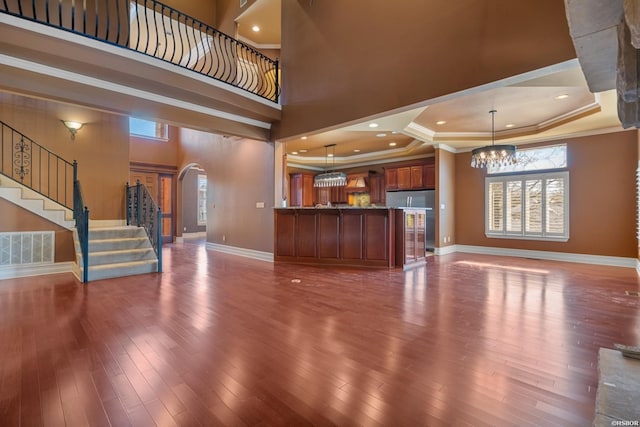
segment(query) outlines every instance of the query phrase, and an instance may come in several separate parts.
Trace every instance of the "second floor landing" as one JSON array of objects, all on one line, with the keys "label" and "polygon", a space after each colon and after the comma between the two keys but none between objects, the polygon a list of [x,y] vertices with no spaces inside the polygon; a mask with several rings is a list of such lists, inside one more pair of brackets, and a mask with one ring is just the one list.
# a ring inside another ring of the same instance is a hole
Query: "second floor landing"
[{"label": "second floor landing", "polygon": [[58,101],[121,114],[153,119],[175,125],[221,134],[226,134],[260,140],[269,140],[271,125],[281,119],[281,109],[279,104],[181,66],[126,48],[0,12],[0,90]]}]

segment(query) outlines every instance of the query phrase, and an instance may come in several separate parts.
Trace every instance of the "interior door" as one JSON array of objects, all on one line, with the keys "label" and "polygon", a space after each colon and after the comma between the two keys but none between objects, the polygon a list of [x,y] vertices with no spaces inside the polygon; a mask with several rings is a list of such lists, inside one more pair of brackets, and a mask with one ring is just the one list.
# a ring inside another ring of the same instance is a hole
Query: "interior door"
[{"label": "interior door", "polygon": [[174,175],[161,173],[137,171],[133,170],[130,173],[130,185],[135,185],[138,179],[145,186],[162,211],[162,223],[163,243],[169,243],[173,242],[175,221],[174,216]]},{"label": "interior door", "polygon": [[169,243],[173,242],[174,219],[173,210],[173,194],[174,176],[170,174],[159,174],[159,196],[158,203],[162,213],[162,231],[163,243]]}]

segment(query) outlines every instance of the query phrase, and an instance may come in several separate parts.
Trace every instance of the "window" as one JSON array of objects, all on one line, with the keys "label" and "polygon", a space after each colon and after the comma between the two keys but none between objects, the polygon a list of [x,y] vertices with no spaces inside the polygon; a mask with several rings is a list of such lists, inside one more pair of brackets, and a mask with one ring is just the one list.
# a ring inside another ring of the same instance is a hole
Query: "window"
[{"label": "window", "polygon": [[168,125],[158,122],[130,117],[129,119],[130,129],[130,135],[140,136],[143,137],[160,140],[168,140]]},{"label": "window", "polygon": [[[569,171],[556,171],[567,166],[567,153],[566,144],[549,146],[516,151],[517,164],[488,168],[488,174],[504,174],[500,176],[487,177],[485,193],[486,205],[486,215],[485,232],[488,237],[567,241],[569,237]],[[513,175],[504,175],[508,172],[532,172],[527,174]],[[555,171],[535,173],[536,171],[557,169]]]},{"label": "window", "polygon": [[501,166],[490,166],[486,169],[488,174],[492,174],[516,172],[538,171],[542,170],[561,169],[567,167],[567,152],[566,144],[557,145],[518,150],[516,152],[517,163],[513,164]]},{"label": "window", "polygon": [[206,175],[198,175],[197,184],[197,196],[198,200],[197,211],[197,225],[206,225],[207,223],[206,203],[207,197],[207,179]]}]

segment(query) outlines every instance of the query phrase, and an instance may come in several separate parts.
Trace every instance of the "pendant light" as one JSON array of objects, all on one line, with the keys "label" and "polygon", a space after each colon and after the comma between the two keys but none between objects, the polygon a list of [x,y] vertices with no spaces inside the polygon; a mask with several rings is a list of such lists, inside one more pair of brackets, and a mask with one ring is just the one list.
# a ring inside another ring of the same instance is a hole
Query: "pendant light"
[{"label": "pendant light", "polygon": [[[334,187],[345,186],[347,183],[347,178],[345,173],[341,172],[335,172],[325,171],[324,173],[316,175],[314,178],[314,187]],[[335,144],[325,145],[325,169],[327,169],[328,161],[328,149],[331,148],[333,149],[332,158],[333,156],[333,167],[335,167]]]},{"label": "pendant light", "polygon": [[471,162],[471,166],[475,168],[484,168],[488,166],[502,166],[516,163],[516,147],[513,145],[503,144],[505,145],[495,145],[495,116],[496,110],[491,110],[490,112],[492,119],[491,141],[491,145],[478,148],[472,150]]}]

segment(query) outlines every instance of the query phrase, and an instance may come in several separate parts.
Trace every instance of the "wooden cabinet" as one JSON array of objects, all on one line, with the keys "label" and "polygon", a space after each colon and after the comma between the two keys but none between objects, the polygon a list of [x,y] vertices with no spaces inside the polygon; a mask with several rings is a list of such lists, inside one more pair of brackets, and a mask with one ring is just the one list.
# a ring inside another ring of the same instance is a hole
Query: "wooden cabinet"
[{"label": "wooden cabinet", "polygon": [[395,244],[396,254],[396,266],[406,269],[426,264],[425,263],[426,241],[426,209],[396,209],[395,220],[396,218],[395,236],[396,240]]},{"label": "wooden cabinet", "polygon": [[435,164],[431,162],[430,163],[392,168],[385,169],[386,191],[407,190],[412,190],[435,189]]},{"label": "wooden cabinet", "polygon": [[291,207],[310,207],[314,206],[315,193],[313,185],[313,175],[304,173],[295,173],[290,175],[290,193],[289,198]]},{"label": "wooden cabinet", "polygon": [[389,190],[397,190],[398,188],[398,179],[397,168],[388,168],[390,169],[385,169],[385,181],[386,189]]},{"label": "wooden cabinet", "polygon": [[394,253],[394,217],[396,210],[383,208],[373,209],[346,208],[342,209],[330,208],[314,209],[278,208],[274,210],[275,216],[274,261],[308,263],[326,265],[347,265],[392,268],[395,264]]},{"label": "wooden cabinet", "polygon": [[424,181],[425,179],[424,185],[426,189],[435,189],[436,184],[435,175],[435,164],[426,164],[428,165],[424,165]]},{"label": "wooden cabinet", "polygon": [[386,201],[385,180],[383,175],[374,175],[369,176],[370,199],[370,203],[380,205],[384,205]]},{"label": "wooden cabinet", "polygon": [[346,186],[341,186],[337,187],[331,187],[331,193],[330,195],[332,204],[343,204],[348,202],[348,198],[346,190]]},{"label": "wooden cabinet", "polygon": [[397,188],[401,190],[412,189],[411,182],[411,167],[402,167],[397,169]]},{"label": "wooden cabinet", "polygon": [[411,188],[424,188],[424,167],[421,165],[417,166],[410,166],[410,174]]},{"label": "wooden cabinet", "polygon": [[333,202],[332,197],[332,188],[330,187],[317,187],[315,188],[316,192],[315,203],[318,204],[326,205],[330,202],[334,203]]}]

